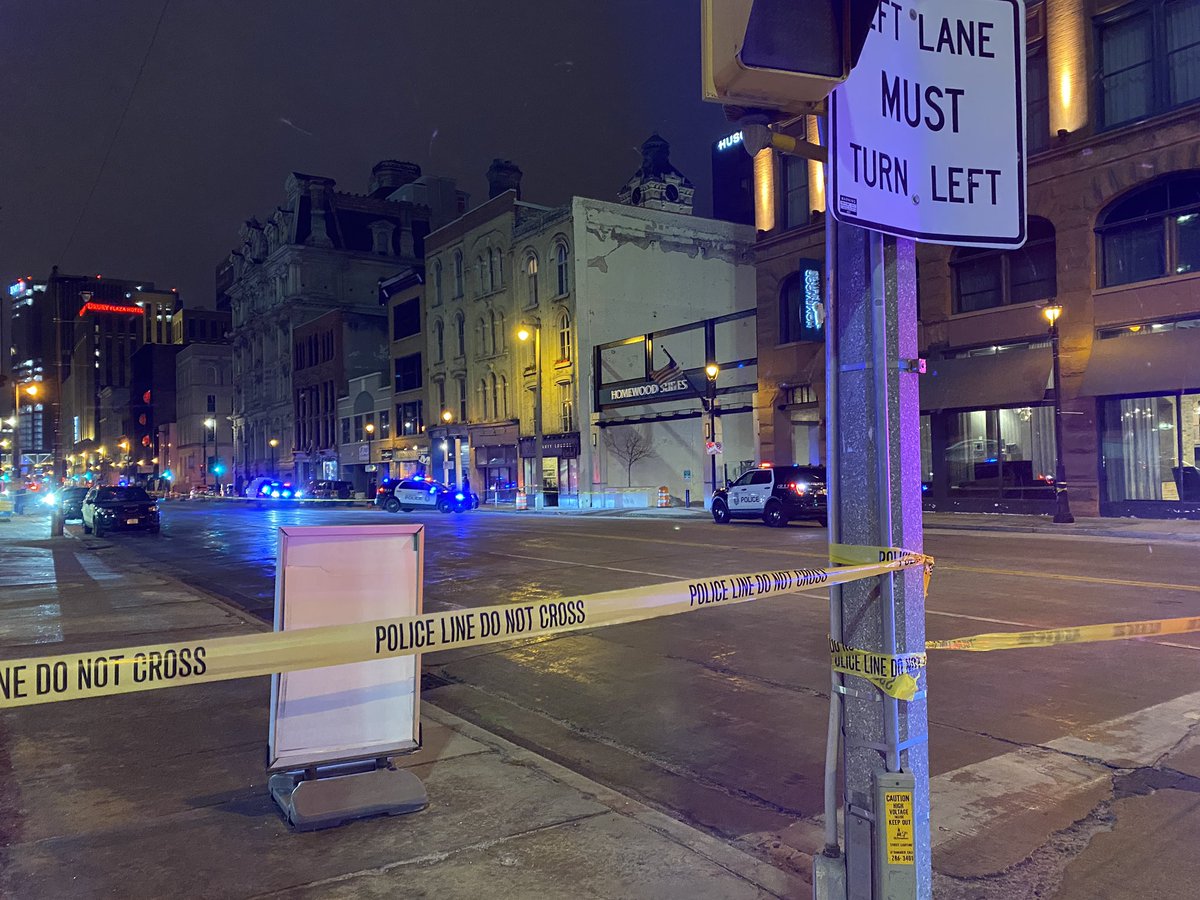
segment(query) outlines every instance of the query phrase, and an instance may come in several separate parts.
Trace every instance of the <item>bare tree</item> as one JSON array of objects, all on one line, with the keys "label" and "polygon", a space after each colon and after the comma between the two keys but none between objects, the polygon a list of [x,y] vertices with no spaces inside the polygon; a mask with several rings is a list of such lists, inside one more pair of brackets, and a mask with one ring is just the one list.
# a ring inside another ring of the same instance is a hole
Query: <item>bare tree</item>
[{"label": "bare tree", "polygon": [[633,467],[639,462],[657,455],[652,441],[642,428],[632,426],[621,428],[616,435],[611,428],[605,430],[605,443],[609,450],[626,466],[628,486],[632,486],[631,477]]}]

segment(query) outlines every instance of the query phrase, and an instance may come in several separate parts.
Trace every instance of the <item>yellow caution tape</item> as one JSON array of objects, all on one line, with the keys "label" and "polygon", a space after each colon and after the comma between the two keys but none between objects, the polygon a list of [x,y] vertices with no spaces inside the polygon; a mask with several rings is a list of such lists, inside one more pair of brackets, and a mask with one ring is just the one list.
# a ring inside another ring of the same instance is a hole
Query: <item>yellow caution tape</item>
[{"label": "yellow caution tape", "polygon": [[935,559],[923,554],[901,548],[852,545],[842,544],[831,544],[828,549],[831,563],[837,565],[858,565],[889,562],[899,563],[901,567],[924,566],[923,592],[927,595]]},{"label": "yellow caution tape", "polygon": [[580,597],[500,605],[353,624],[11,660],[0,660],[0,708],[112,695],[338,665],[562,633],[732,605],[804,589],[851,582],[901,568],[900,561],[834,569],[784,569],[666,583]]},{"label": "yellow caution tape", "polygon": [[891,655],[854,648],[830,638],[832,665],[834,672],[860,677],[870,682],[886,694],[900,700],[909,701],[913,700],[918,687],[915,675],[927,665],[926,653],[912,653]]},{"label": "yellow caution tape", "polygon": [[981,634],[944,640],[926,641],[926,649],[934,650],[989,651],[1132,639],[1163,635],[1200,632],[1200,617],[1178,618],[1089,625],[1067,628]]}]

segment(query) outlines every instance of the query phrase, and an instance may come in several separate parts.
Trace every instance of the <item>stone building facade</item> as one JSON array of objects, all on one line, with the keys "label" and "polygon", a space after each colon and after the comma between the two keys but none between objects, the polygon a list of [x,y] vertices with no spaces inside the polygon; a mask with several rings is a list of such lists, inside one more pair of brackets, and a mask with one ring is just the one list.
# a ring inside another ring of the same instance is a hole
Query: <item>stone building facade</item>
[{"label": "stone building facade", "polygon": [[[284,182],[285,199],[263,223],[253,217],[242,226],[239,245],[230,256],[234,274],[222,291],[232,306],[234,464],[245,479],[268,470],[272,463],[271,438],[281,441],[273,456],[275,469],[294,478],[298,466],[311,467],[309,441],[298,441],[296,407],[299,400],[293,388],[293,329],[335,308],[378,315],[378,283],[403,267],[417,264],[423,256],[425,238],[439,214],[448,219],[457,209],[440,212],[407,197],[421,180],[419,168],[411,163],[384,161],[374,166],[367,195],[337,191],[333,179],[293,172]],[[337,418],[337,397],[322,396],[313,417]]]},{"label": "stone building facade", "polygon": [[[601,415],[595,405],[594,351],[599,345],[754,307],[750,228],[691,216],[691,184],[669,164],[665,142],[656,136],[645,143],[643,165],[623,191],[627,204],[576,197],[556,209],[521,201],[512,163],[497,161],[489,172],[492,199],[429,237],[425,305],[430,451],[434,477],[461,480],[464,474],[486,503],[511,502],[519,490],[550,505],[594,506],[610,493],[607,445],[600,432],[625,420]],[[682,471],[696,469],[699,494],[705,453],[697,400],[685,424],[657,425],[655,462],[639,473],[657,485],[671,478],[672,493],[683,496]],[[534,472],[535,398],[541,392],[543,470]],[[677,348],[680,366],[695,365],[682,343]],[[750,415],[745,414],[747,446],[751,446]],[[521,325],[527,328],[529,340],[518,339]],[[534,344],[542,351],[535,363]]]}]

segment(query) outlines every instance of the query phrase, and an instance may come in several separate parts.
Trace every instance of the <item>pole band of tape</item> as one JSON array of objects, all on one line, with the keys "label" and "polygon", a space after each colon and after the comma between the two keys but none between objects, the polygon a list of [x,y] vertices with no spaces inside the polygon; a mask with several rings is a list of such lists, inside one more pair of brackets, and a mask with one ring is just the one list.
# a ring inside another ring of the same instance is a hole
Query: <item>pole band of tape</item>
[{"label": "pole band of tape", "polygon": [[830,638],[832,667],[835,672],[865,679],[886,694],[899,700],[912,701],[918,688],[917,680],[920,670],[926,667],[927,659],[926,653],[886,654],[854,648]]}]

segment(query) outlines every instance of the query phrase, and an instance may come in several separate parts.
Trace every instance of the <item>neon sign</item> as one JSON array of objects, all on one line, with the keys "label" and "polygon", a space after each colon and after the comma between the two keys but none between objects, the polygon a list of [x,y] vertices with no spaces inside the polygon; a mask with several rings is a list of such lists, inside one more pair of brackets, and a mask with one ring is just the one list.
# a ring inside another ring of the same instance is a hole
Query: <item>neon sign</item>
[{"label": "neon sign", "polygon": [[741,144],[743,139],[743,133],[739,131],[720,139],[717,143],[717,151],[724,151]]},{"label": "neon sign", "polygon": [[145,315],[145,310],[141,307],[115,304],[92,301],[89,300],[83,304],[79,312],[79,316],[83,316],[88,312],[120,313],[138,315]]}]

